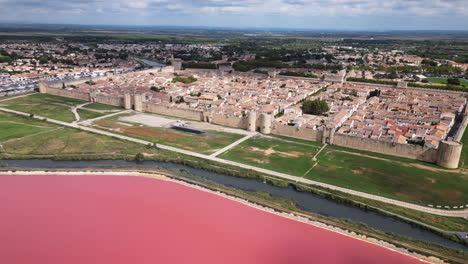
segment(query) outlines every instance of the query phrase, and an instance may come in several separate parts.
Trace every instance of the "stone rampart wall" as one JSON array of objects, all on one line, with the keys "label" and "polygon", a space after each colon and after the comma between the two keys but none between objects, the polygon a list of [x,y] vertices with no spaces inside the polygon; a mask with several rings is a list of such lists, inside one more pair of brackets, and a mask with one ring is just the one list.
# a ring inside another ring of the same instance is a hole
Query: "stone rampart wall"
[{"label": "stone rampart wall", "polygon": [[332,144],[340,146],[363,150],[385,154],[420,160],[434,163],[438,160],[439,151],[436,149],[410,144],[401,144],[371,139],[339,134],[335,134],[333,138]]},{"label": "stone rampart wall", "polygon": [[169,107],[150,103],[143,103],[143,111],[159,114],[171,116],[188,119],[200,121],[203,121],[203,112],[199,110],[186,109],[173,107]]},{"label": "stone rampart wall", "polygon": [[121,97],[114,97],[99,95],[98,95],[95,97],[96,101],[94,102],[98,103],[115,106],[122,107],[124,106],[123,98]]},{"label": "stone rampart wall", "polygon": [[89,101],[89,94],[76,91],[48,87],[47,92],[50,94],[66,97],[83,100],[88,101]]},{"label": "stone rampart wall", "polygon": [[212,114],[211,117],[211,121],[212,123],[224,126],[239,128],[243,129],[247,129],[248,123],[248,119],[246,118],[237,117],[229,115],[217,114]]},{"label": "stone rampart wall", "polygon": [[315,130],[303,127],[296,127],[284,125],[273,121],[272,130],[272,134],[280,135],[307,140],[321,142],[322,138],[323,132],[318,130]]}]

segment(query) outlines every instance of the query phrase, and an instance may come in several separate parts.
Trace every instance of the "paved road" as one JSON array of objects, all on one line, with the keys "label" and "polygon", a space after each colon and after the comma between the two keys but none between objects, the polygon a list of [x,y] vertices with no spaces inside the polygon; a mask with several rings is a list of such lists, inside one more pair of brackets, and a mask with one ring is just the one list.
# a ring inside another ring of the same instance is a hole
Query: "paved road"
[{"label": "paved road", "polygon": [[[296,182],[306,184],[314,185],[330,189],[369,199],[371,199],[423,212],[442,216],[459,217],[468,217],[468,209],[460,210],[446,210],[417,205],[380,196],[357,191],[333,185],[311,180],[278,172],[240,163],[206,155],[161,144],[157,144],[156,147],[163,149],[208,160],[252,170]],[[146,145],[153,143],[151,142],[126,136],[79,125],[75,123],[68,123],[47,118],[48,121],[60,125],[79,129],[90,132]],[[29,114],[0,107],[0,111],[3,111],[25,116],[29,116]],[[39,119],[44,119],[44,117],[38,116],[33,117]]]},{"label": "paved road", "polygon": [[225,147],[221,149],[210,155],[210,157],[215,157],[227,151],[245,141],[249,139],[258,134],[257,132],[251,132],[251,134],[244,137]]}]

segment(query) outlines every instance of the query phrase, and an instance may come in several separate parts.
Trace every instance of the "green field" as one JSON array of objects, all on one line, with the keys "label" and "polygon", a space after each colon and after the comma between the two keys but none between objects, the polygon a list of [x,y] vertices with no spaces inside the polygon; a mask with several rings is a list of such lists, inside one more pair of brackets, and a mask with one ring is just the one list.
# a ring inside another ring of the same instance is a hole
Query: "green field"
[{"label": "green field", "polygon": [[28,96],[14,99],[2,102],[0,102],[0,106],[10,109],[14,110],[28,113],[62,121],[67,122],[71,122],[75,121],[75,117],[71,111],[71,108],[80,104],[86,103],[85,101],[69,98],[63,97],[47,94],[33,94]]},{"label": "green field", "polygon": [[[47,94],[33,94],[28,96],[0,102],[0,106],[10,109],[23,112],[45,117],[66,122],[71,122],[75,121],[75,116],[71,110],[75,106],[86,103],[85,101]],[[82,121],[110,114],[123,109],[118,107],[110,106],[97,103],[92,103],[83,107],[83,109],[78,109],[77,111],[80,116],[80,121]]]},{"label": "green field", "polygon": [[161,128],[145,126],[135,123],[119,120],[120,116],[115,116],[102,120],[97,121],[93,124],[96,128],[108,130],[112,132],[132,137],[141,139],[155,143],[163,144],[205,154],[210,154],[242,138],[244,135],[208,130],[203,134],[197,134],[175,130],[170,128]]},{"label": "green field", "polygon": [[459,165],[461,169],[466,170],[464,169],[468,169],[468,129],[466,129],[461,140],[462,144],[463,142],[463,147]]},{"label": "green field", "polygon": [[32,119],[32,118],[18,116],[16,115],[3,112],[0,112],[0,143],[12,139],[19,138],[50,130],[56,128],[56,125]]},{"label": "green field", "polygon": [[86,109],[90,109],[104,111],[120,111],[125,110],[121,107],[119,107],[108,105],[97,103],[91,103],[93,104],[86,105],[82,108]]},{"label": "green field", "polygon": [[80,117],[80,121],[89,120],[87,119],[92,119],[103,116],[110,114],[111,113],[105,112],[103,113],[99,112],[91,111],[84,109],[77,109],[77,113],[78,113]]},{"label": "green field", "polygon": [[453,172],[429,168],[425,169],[410,164],[389,160],[385,160],[346,153],[328,146],[318,155],[318,164],[311,172],[306,175],[306,178],[365,192],[379,195],[395,199],[408,201],[421,204],[458,206],[467,204],[468,198],[468,175]]},{"label": "green field", "polygon": [[243,163],[263,168],[285,173],[297,176],[301,176],[309,170],[313,166],[315,162],[312,161],[313,156],[317,153],[321,146],[315,142],[302,143],[292,138],[290,142],[283,139],[270,138],[258,136],[243,142],[229,151],[219,156],[225,159]]},{"label": "green field", "polygon": [[[443,84],[447,84],[447,78],[441,78],[429,77],[425,79],[428,81],[434,83]],[[468,81],[463,79],[459,79],[462,86],[463,85],[468,86]]]},{"label": "green field", "polygon": [[77,111],[80,116],[80,121],[82,121],[99,117],[107,115],[124,110],[123,108],[97,103],[94,103],[86,105],[79,109]]},{"label": "green field", "polygon": [[317,157],[317,161],[312,161],[312,158],[319,149],[321,144],[314,142],[309,142],[302,140],[275,136],[275,138],[256,137],[246,141],[220,156],[222,158],[297,176],[303,176],[309,179],[347,188],[409,202],[426,205],[457,206],[466,205],[468,201],[468,175],[443,169],[432,164],[404,158],[328,145]]},{"label": "green field", "polygon": [[116,154],[135,154],[139,152],[146,152],[146,146],[139,144],[125,141],[105,136],[98,135],[70,128],[64,128],[39,135],[7,143],[3,145],[5,152],[18,155],[57,155],[80,154],[107,154],[111,155]]}]

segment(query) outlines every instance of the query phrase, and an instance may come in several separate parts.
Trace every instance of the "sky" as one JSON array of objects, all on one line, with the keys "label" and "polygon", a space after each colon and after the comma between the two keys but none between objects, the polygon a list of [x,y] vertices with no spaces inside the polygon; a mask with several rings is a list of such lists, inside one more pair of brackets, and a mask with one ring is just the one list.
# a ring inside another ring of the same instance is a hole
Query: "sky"
[{"label": "sky", "polygon": [[62,24],[103,25],[199,26],[257,28],[287,28],[343,30],[468,30],[468,0],[191,0],[30,0],[0,0],[0,8],[2,12],[0,22]]}]

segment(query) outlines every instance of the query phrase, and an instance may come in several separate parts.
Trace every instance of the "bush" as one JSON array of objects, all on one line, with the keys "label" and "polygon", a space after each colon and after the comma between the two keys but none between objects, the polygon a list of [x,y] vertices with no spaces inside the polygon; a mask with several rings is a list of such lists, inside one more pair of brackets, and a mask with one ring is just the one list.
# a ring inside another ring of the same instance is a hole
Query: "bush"
[{"label": "bush", "polygon": [[299,73],[295,72],[287,71],[286,72],[282,72],[278,74],[280,75],[287,76],[299,77],[314,78],[319,78],[316,75],[312,74]]},{"label": "bush", "polygon": [[172,81],[173,83],[177,82],[181,82],[187,84],[187,83],[191,83],[197,81],[197,78],[196,78],[192,76],[185,77],[177,76],[175,77],[174,77]]},{"label": "bush", "polygon": [[379,80],[373,79],[357,78],[353,77],[349,77],[348,79],[347,77],[347,81],[354,82],[375,83],[376,84],[392,85],[396,86],[398,82],[392,81]]},{"label": "bush", "polygon": [[461,85],[461,83],[459,79],[457,78],[448,78],[447,80],[447,84],[450,85]]},{"label": "bush", "polygon": [[151,85],[150,90],[157,92],[159,92],[164,90],[166,89],[162,87],[160,88],[153,86],[152,87]]},{"label": "bush", "polygon": [[143,153],[138,153],[137,155],[136,153],[134,160],[140,162],[145,160],[145,157]]}]

